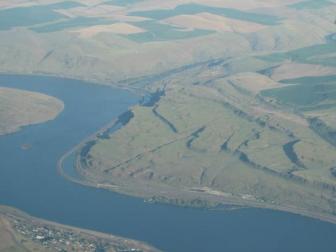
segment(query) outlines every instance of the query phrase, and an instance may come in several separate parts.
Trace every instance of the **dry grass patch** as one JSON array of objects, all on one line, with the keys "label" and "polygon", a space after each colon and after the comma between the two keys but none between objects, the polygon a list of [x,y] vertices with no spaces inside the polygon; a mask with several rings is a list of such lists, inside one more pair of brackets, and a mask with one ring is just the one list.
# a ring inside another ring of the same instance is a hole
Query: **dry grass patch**
[{"label": "dry grass patch", "polygon": [[125,23],[114,23],[116,24],[106,25],[99,25],[80,29],[74,31],[79,33],[81,37],[82,37],[86,38],[91,37],[103,32],[108,33],[122,34],[125,35],[139,33],[146,31],[138,27]]},{"label": "dry grass patch", "polygon": [[0,88],[0,135],[17,131],[21,127],[27,125],[33,124],[40,123],[53,119],[63,110],[64,106],[63,102],[53,97],[38,93],[19,90],[15,89],[7,88]]},{"label": "dry grass patch", "polygon": [[7,220],[1,216],[0,217],[0,251],[24,251],[24,249],[20,250],[19,249],[15,250],[16,248],[17,244],[12,233],[10,229],[10,226]]},{"label": "dry grass patch", "polygon": [[58,12],[69,17],[76,17],[80,16],[89,17],[112,17],[115,12],[119,12],[123,10],[123,8],[118,6],[106,5],[96,5],[98,6],[88,7],[78,7],[69,9],[65,9],[57,10],[57,12]]},{"label": "dry grass patch", "polygon": [[308,76],[317,76],[334,75],[336,72],[336,68],[330,67],[326,67],[319,65],[308,64],[304,64],[289,62],[287,62],[283,64],[272,70],[271,77],[272,79],[277,81],[287,79],[293,79]]},{"label": "dry grass patch", "polygon": [[222,1],[220,0],[196,0],[192,1],[201,4],[215,6],[217,7],[232,8],[243,10],[252,10],[262,8],[272,8],[284,6],[296,3],[302,1],[300,0],[286,0],[282,1],[276,0],[247,0],[243,1],[231,0]]},{"label": "dry grass patch", "polygon": [[208,13],[201,13],[196,15],[183,15],[177,16],[164,20],[164,22],[173,25],[189,29],[198,29],[211,30],[225,32],[233,32],[246,33],[255,32],[265,28],[266,26],[250,22],[241,21],[220,16]]},{"label": "dry grass patch", "polygon": [[[10,8],[23,7],[27,7],[37,5],[45,5],[55,3],[62,2],[62,0],[37,0],[33,1],[29,0],[3,0],[1,1],[0,2],[0,7],[1,9]],[[79,0],[78,2],[80,2]]]},{"label": "dry grass patch", "polygon": [[261,91],[267,89],[275,88],[279,87],[283,87],[283,85],[278,83],[267,77],[263,75],[256,73],[252,73],[246,72],[248,73],[243,73],[237,74],[228,78],[228,81],[239,87],[247,90],[254,94],[257,94]]},{"label": "dry grass patch", "polygon": [[172,9],[178,6],[178,5],[194,3],[199,4],[210,6],[226,8],[232,8],[242,10],[253,10],[261,8],[272,8],[284,6],[296,3],[302,0],[286,0],[282,1],[278,0],[246,0],[242,1],[232,0],[228,0],[224,1],[220,0],[173,0],[169,1],[163,0],[147,0],[149,1],[144,1],[137,4],[134,7],[135,10],[142,10],[165,9]]}]

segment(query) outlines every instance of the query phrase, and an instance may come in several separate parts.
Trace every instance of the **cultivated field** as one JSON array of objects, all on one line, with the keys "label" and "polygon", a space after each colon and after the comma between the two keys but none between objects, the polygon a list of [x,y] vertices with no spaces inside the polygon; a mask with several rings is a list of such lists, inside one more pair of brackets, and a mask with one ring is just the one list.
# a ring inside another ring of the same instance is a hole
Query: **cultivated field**
[{"label": "cultivated field", "polygon": [[0,8],[0,49],[0,72],[47,74],[77,78],[113,85],[130,86],[125,80],[151,75],[216,58],[240,57],[249,54],[291,50],[324,42],[324,37],[334,31],[335,6],[332,1],[318,0],[322,3],[313,7],[309,4],[301,4],[300,0],[277,1],[249,0],[240,1],[194,0],[155,1],[151,0],[137,1],[70,1],[64,2],[55,0],[45,1],[2,1]]}]

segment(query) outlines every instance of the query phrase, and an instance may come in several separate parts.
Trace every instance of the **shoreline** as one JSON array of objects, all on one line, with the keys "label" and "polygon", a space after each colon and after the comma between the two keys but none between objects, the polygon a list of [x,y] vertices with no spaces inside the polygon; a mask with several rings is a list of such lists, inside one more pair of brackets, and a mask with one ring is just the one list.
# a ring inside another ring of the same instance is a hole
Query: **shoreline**
[{"label": "shoreline", "polygon": [[[68,232],[76,234],[84,239],[100,240],[105,241],[109,241],[110,245],[115,244],[113,245],[119,244],[131,248],[135,249],[139,249],[150,252],[159,252],[160,250],[145,242],[127,238],[111,234],[87,229],[73,226],[66,225],[38,218],[30,215],[18,209],[11,207],[0,205],[0,218],[1,216],[10,222],[21,222],[28,223],[34,226],[39,227],[49,227],[53,229],[59,230],[62,232]],[[12,227],[11,227],[14,232],[19,232]]]},{"label": "shoreline", "polygon": [[[97,85],[102,86],[119,89],[126,90],[136,95],[142,94],[146,92],[146,91],[140,88],[133,88],[129,86],[125,85],[118,85],[118,83],[110,82],[92,78],[83,78],[79,76],[63,75],[54,73],[32,72],[4,72],[0,71],[0,75],[5,76],[3,75],[12,76],[28,76],[45,77],[62,79],[67,80],[80,81],[84,83],[86,84],[84,85]],[[148,76],[141,76],[139,77],[133,79],[135,80],[140,80],[148,78]],[[124,81],[120,81],[118,82],[122,82]]]}]

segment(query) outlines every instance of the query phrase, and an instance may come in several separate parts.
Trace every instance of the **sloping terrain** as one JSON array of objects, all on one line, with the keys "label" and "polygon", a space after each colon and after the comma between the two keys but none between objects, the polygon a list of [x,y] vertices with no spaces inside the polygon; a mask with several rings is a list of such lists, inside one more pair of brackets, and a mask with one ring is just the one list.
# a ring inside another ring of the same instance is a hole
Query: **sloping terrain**
[{"label": "sloping terrain", "polygon": [[[336,83],[333,55],[335,51],[335,27],[329,20],[329,16],[321,17],[326,8],[334,8],[333,3],[314,8],[304,4],[300,7],[289,5],[287,10],[275,9],[284,15],[280,25],[244,35],[251,47],[243,55],[239,51],[229,57],[221,57],[160,75],[155,83],[146,84],[145,88],[153,94],[152,101],[131,108],[129,121],[119,130],[108,137],[98,137],[93,146],[81,154],[78,169],[87,180],[97,185],[126,193],[182,205],[210,206],[228,202],[277,208],[314,215],[333,216],[336,210],[335,187],[336,144],[334,123],[336,118],[334,90]],[[170,19],[172,10],[135,13],[142,16],[164,20],[177,20],[187,26],[186,19]],[[316,29],[318,20],[322,23],[330,23],[322,28],[327,32],[307,33],[311,29]],[[301,21],[289,18],[293,12],[302,17]],[[174,11],[180,14],[185,9],[176,7]],[[302,43],[294,46],[293,41]],[[290,34],[295,29],[296,35]]]},{"label": "sloping terrain", "polygon": [[[291,84],[285,85],[275,81],[262,74],[246,72],[222,77],[220,69],[224,64],[215,67],[216,71],[208,66],[178,74],[165,82],[165,87],[158,85],[164,92],[160,100],[151,106],[141,105],[135,107],[131,110],[133,117],[124,127],[106,139],[97,139],[96,143],[86,155],[81,155],[81,172],[94,183],[118,185],[121,191],[146,196],[146,189],[141,194],[142,188],[152,187],[152,196],[160,196],[161,191],[154,189],[162,184],[168,186],[163,194],[169,194],[169,188],[191,191],[196,189],[203,192],[193,197],[208,198],[206,194],[221,193],[225,195],[215,203],[228,199],[247,200],[253,202],[304,209],[313,212],[332,214],[335,209],[334,190],[335,186],[334,169],[336,153],[332,126],[328,126],[318,114],[318,106],[314,107],[314,117],[311,111],[298,111],[289,104],[283,104],[280,95],[274,98],[267,93],[292,88]],[[335,119],[334,105],[330,105],[327,115]],[[300,90],[289,90],[296,100],[300,97]],[[336,81],[333,77],[331,85]]]},{"label": "sloping terrain", "polygon": [[0,72],[47,74],[70,77],[123,86],[130,83],[119,81],[150,75],[217,58],[237,57],[256,52],[283,51],[323,43],[324,37],[334,30],[333,22],[335,9],[335,4],[322,5],[317,9],[304,5],[298,8],[292,5],[302,2],[300,0],[278,1],[246,0],[242,3],[235,1],[193,1],[189,0],[163,1],[79,1],[50,1],[37,2],[23,1],[4,1],[0,7],[0,49]]}]

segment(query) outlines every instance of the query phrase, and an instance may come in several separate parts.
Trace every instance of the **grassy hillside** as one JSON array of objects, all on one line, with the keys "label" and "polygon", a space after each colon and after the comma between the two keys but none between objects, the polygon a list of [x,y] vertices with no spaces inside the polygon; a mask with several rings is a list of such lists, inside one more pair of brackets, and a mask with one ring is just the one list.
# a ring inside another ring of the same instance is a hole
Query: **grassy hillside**
[{"label": "grassy hillside", "polygon": [[[262,90],[279,90],[282,84],[256,73],[246,73],[222,77],[209,70],[199,69],[195,71],[184,72],[165,82],[164,95],[159,101],[151,106],[137,106],[132,109],[133,117],[128,124],[108,138],[97,139],[96,143],[82,159],[80,170],[87,179],[94,183],[118,185],[120,191],[147,196],[146,192],[150,187],[154,195],[169,194],[169,187],[184,191],[203,190],[210,190],[194,196],[208,199],[209,205],[214,203],[207,195],[222,193],[224,197],[217,199],[217,203],[226,199],[241,201],[248,200],[253,202],[304,209],[314,212],[334,214],[336,205],[333,196],[336,181],[333,176],[331,168],[335,165],[336,148],[318,134],[310,125],[309,117],[281,104],[272,98],[264,97],[259,94]],[[162,184],[168,187],[164,192],[155,189]],[[134,191],[129,191],[130,183]]]},{"label": "grassy hillside", "polygon": [[[237,45],[240,38],[244,37],[246,48],[243,52],[242,46],[228,57],[218,54],[216,58],[159,75],[154,81],[141,86],[154,94],[161,94],[160,98],[134,107],[128,113],[132,115],[123,127],[111,135],[97,138],[89,148],[78,157],[78,170],[93,185],[174,204],[209,207],[226,202],[283,209],[315,216],[335,218],[336,204],[334,197],[336,156],[334,94],[335,70],[332,58],[335,46],[333,33],[335,28],[327,14],[327,8],[336,8],[333,3],[310,8],[308,2],[274,8],[268,13],[277,18],[277,23],[261,25],[272,26],[245,34],[232,32],[216,33],[210,36],[222,36],[227,43],[218,48],[234,49],[228,45],[232,41]],[[186,19],[170,19],[175,15],[195,15],[199,7],[185,10],[186,6],[174,7],[165,9],[136,12],[131,14],[158,20],[178,20],[180,25],[187,25]],[[296,13],[299,19],[288,13]]]},{"label": "grassy hillside", "polygon": [[295,49],[323,43],[325,36],[334,30],[333,17],[334,3],[327,6],[322,5],[318,10],[307,8],[293,8],[290,4],[302,3],[297,0],[273,1],[268,4],[260,0],[245,4],[229,1],[224,4],[211,1],[196,1],[178,0],[169,2],[157,1],[154,6],[150,0],[121,2],[117,1],[55,1],[46,1],[42,4],[23,0],[18,2],[6,1],[0,5],[0,39],[0,72],[47,74],[84,79],[102,83],[125,86],[129,82],[119,82],[126,79],[132,79],[160,73],[185,66],[207,61],[216,58],[240,57],[248,54]]}]

